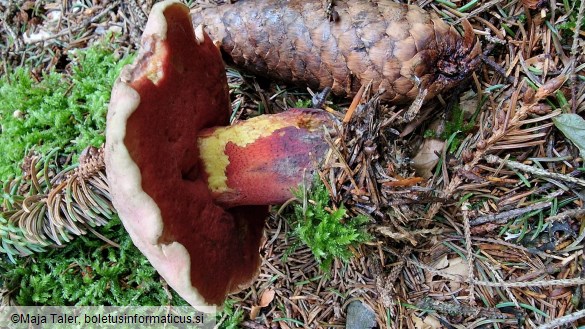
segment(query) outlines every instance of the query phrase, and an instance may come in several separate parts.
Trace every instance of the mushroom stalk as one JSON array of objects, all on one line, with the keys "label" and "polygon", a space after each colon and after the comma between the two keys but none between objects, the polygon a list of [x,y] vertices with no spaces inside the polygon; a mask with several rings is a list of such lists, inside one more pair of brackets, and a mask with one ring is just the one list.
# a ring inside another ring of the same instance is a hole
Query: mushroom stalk
[{"label": "mushroom stalk", "polygon": [[282,113],[259,116],[228,127],[218,127],[206,130],[199,134],[198,143],[199,151],[209,188],[215,201],[228,208],[244,205],[281,204],[292,197],[291,190],[307,178],[312,176],[314,170],[324,157],[328,148],[324,135],[332,122],[329,115],[322,111],[306,109],[293,109]]}]

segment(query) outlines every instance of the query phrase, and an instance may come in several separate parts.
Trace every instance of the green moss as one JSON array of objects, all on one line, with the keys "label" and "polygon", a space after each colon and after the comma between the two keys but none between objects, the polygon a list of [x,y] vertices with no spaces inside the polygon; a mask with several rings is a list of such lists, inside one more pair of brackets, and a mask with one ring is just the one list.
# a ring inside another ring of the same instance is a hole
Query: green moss
[{"label": "green moss", "polygon": [[[551,26],[551,30],[555,33],[559,31],[561,32],[562,36],[566,38],[568,43],[572,43],[572,38],[575,30],[577,26],[578,18],[578,11],[582,1],[576,0],[577,1],[566,0],[562,0],[563,5],[557,8],[560,9],[560,13],[565,15],[568,17],[558,24]],[[583,29],[585,26],[585,20],[582,20],[580,29]]]},{"label": "green moss", "polygon": [[294,107],[297,108],[311,108],[312,106],[312,100],[310,99],[299,99],[295,102]]},{"label": "green moss", "polygon": [[113,84],[123,65],[130,63],[130,56],[119,61],[112,49],[104,44],[96,44],[90,48],[78,51],[72,55],[70,74],[53,71],[43,76],[37,81],[28,68],[20,67],[0,78],[0,120],[1,124],[0,139],[0,182],[20,174],[19,166],[29,149],[41,154],[45,154],[56,147],[64,154],[77,154],[88,145],[99,146],[104,142],[104,135],[107,106]]},{"label": "green moss", "polygon": [[[107,106],[113,84],[123,66],[131,61],[130,56],[120,60],[114,53],[114,49],[105,44],[98,44],[70,55],[72,61],[67,72],[51,72],[37,79],[33,76],[28,68],[19,68],[0,78],[0,154],[0,181],[7,181],[10,177],[20,175],[20,166],[24,157],[30,149],[43,156],[55,149],[62,156],[79,154],[87,145],[100,146],[104,141]],[[101,234],[120,244],[120,249],[111,246],[91,234],[77,238],[60,248],[45,248],[49,251],[22,258],[14,257],[14,263],[9,261],[7,254],[0,254],[0,285],[8,289],[17,304],[24,305],[187,305],[171,288],[165,289],[161,279],[147,260],[134,246],[119,220],[115,219],[99,230]],[[0,217],[0,226],[14,234],[17,228],[10,229],[5,219]],[[21,196],[4,193],[0,198],[9,202]]]},{"label": "green moss", "polygon": [[289,220],[295,236],[310,248],[315,258],[323,270],[328,271],[335,257],[345,262],[349,261],[352,255],[349,247],[368,241],[370,237],[363,226],[370,220],[365,216],[361,215],[351,218],[346,216],[347,212],[343,205],[334,211],[330,210],[332,208],[329,193],[321,181],[316,179],[311,190],[308,193],[301,188],[293,193],[301,202],[294,205],[294,216]]},{"label": "green moss", "polygon": [[[480,109],[476,109],[476,110],[470,119],[467,120],[465,117],[465,111],[461,109],[460,105],[456,104],[453,108],[449,118],[445,124],[444,131],[440,134],[440,138],[446,140],[450,140],[449,148],[449,152],[452,153],[456,151],[464,140],[466,134],[472,130],[475,126],[475,122]],[[430,134],[425,133],[425,137]]]},{"label": "green moss", "polygon": [[[163,280],[142,254],[134,245],[117,217],[100,229],[100,233],[119,244],[119,249],[92,235],[82,236],[61,248],[54,248],[47,252],[24,258],[16,258],[16,263],[8,262],[6,255],[0,254],[0,286],[10,291],[12,297],[18,305],[71,305],[96,306],[100,305],[113,306],[153,306],[164,305],[187,306],[189,305],[169,287],[164,285]],[[216,316],[220,329],[237,329],[244,316],[244,311],[235,307],[233,301],[227,300],[222,311]]]},{"label": "green moss", "polygon": [[117,306],[134,305],[187,305],[185,301],[173,292],[169,294],[163,287],[160,277],[147,260],[134,245],[118,219],[116,218],[100,229],[101,234],[120,244],[120,248],[114,247],[92,235],[82,236],[61,248],[54,248],[45,253],[37,254],[33,257],[17,258],[16,265],[5,260],[0,261],[0,271],[4,273],[0,279],[0,284],[11,291],[16,303],[20,305],[113,305]]},{"label": "green moss", "polygon": [[240,324],[244,318],[244,311],[241,309],[236,309],[235,305],[233,300],[225,300],[223,312],[217,314],[217,322],[219,329],[236,329],[240,328]]}]

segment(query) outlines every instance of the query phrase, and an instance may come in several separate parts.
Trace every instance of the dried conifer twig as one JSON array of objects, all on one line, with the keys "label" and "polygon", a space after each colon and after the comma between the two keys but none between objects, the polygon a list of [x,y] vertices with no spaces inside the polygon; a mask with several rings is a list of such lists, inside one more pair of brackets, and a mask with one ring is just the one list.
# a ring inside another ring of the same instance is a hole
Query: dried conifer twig
[{"label": "dried conifer twig", "polygon": [[503,223],[510,219],[519,217],[526,213],[536,210],[544,209],[550,207],[552,204],[552,202],[540,202],[529,206],[502,212],[495,214],[486,215],[478,217],[468,223],[472,226],[475,226],[493,222],[498,223]]},{"label": "dried conifer twig", "polygon": [[2,207],[2,218],[7,218],[6,222],[0,226],[3,245],[2,251],[8,254],[10,258],[15,255],[25,256],[37,252],[43,251],[43,247],[70,241],[73,235],[83,235],[88,230],[112,245],[117,245],[96,232],[92,227],[106,224],[114,213],[104,172],[103,150],[89,147],[81,154],[79,165],[69,167],[55,174],[50,174],[49,169],[53,152],[49,153],[42,161],[33,156],[30,160],[27,174],[25,180],[16,180],[6,185],[5,190],[20,191],[24,196],[13,197],[13,202],[6,202]]},{"label": "dried conifer twig", "polygon": [[[571,60],[569,68],[571,83],[571,99],[572,113],[577,113],[577,85],[578,87],[576,70],[577,58],[580,54],[578,48],[579,48],[580,36],[581,29],[576,27],[574,30],[572,43],[571,50]],[[585,8],[585,1],[581,1],[578,11],[577,20],[575,26],[577,27],[581,27],[584,18]]]},{"label": "dried conifer twig", "polygon": [[573,313],[560,317],[553,319],[542,325],[536,328],[539,329],[549,329],[558,328],[568,324],[572,324],[577,323],[578,320],[584,317],[585,317],[585,310],[580,310]]},{"label": "dried conifer twig", "polygon": [[519,170],[539,176],[554,179],[561,180],[570,183],[585,186],[585,180],[574,177],[568,175],[551,172],[550,171],[523,164],[519,162],[511,160],[502,159],[495,155],[486,155],[485,158],[488,163],[495,164],[495,163],[499,164],[504,165],[510,168]]},{"label": "dried conifer twig", "polygon": [[427,297],[418,302],[417,306],[422,309],[429,309],[443,314],[454,315],[461,315],[467,317],[471,316],[475,318],[484,317],[495,319],[505,319],[509,317],[504,314],[498,309],[494,308],[470,307],[465,305],[445,302],[437,301]]},{"label": "dried conifer twig", "polygon": [[90,19],[87,19],[80,24],[63,30],[58,33],[36,39],[29,43],[40,43],[61,37],[69,34],[74,33],[96,22],[100,19],[106,15],[110,13],[111,10],[119,5],[121,1],[119,0],[112,3],[107,7],[101,11],[98,15],[94,16]]},{"label": "dried conifer twig", "polygon": [[583,285],[585,284],[585,278],[574,278],[570,279],[564,279],[542,280],[537,281],[517,282],[491,282],[478,280],[474,280],[474,284],[481,286],[491,287],[506,288],[516,288],[539,287],[567,287]]}]

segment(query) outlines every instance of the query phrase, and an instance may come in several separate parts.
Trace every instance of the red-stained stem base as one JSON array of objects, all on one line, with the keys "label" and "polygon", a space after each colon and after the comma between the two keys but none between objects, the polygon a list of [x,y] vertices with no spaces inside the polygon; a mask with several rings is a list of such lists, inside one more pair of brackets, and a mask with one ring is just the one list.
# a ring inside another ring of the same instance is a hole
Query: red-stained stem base
[{"label": "red-stained stem base", "polygon": [[246,205],[258,205],[281,204],[293,197],[292,191],[305,181],[310,182],[316,168],[322,161],[328,149],[328,145],[324,136],[332,123],[330,115],[322,111],[307,109],[293,109],[282,113],[262,116],[227,127],[209,129],[200,134],[199,143],[200,155],[207,175],[209,187],[216,202],[227,207]]}]

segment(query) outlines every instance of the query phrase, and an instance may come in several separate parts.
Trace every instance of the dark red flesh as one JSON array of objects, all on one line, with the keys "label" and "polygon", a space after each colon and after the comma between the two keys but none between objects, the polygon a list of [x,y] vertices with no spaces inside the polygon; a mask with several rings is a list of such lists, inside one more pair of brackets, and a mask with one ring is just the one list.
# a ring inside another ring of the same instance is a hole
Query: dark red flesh
[{"label": "dark red flesh", "polygon": [[[188,250],[191,258],[191,282],[209,304],[221,305],[227,294],[250,282],[256,275],[259,265],[259,249],[265,217],[268,212],[268,206],[243,206],[226,210],[215,204],[209,191],[198,155],[197,142],[198,131],[204,128],[228,125],[230,108],[226,77],[220,54],[210,39],[206,37],[204,44],[197,45],[189,17],[180,6],[171,6],[164,12],[168,23],[167,40],[158,43],[153,36],[142,48],[151,48],[150,55],[143,52],[141,62],[132,73],[133,79],[131,86],[140,93],[140,105],[128,120],[125,144],[141,171],[143,189],[157,204],[164,219],[164,229],[158,243],[179,242]],[[162,63],[164,75],[156,85],[146,77],[143,71],[147,62],[155,59]],[[156,58],[157,47],[165,47],[168,51],[168,57]]]}]

